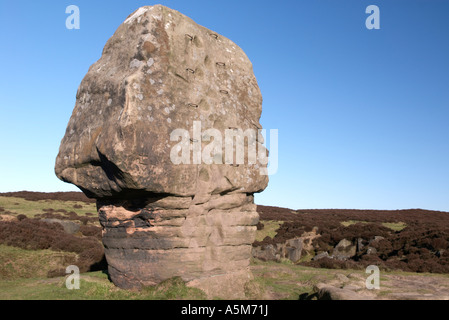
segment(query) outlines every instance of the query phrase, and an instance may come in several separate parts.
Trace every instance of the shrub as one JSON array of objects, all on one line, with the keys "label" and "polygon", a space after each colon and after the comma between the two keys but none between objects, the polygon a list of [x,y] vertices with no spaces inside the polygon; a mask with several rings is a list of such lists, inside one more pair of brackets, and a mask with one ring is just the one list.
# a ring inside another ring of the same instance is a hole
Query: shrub
[{"label": "shrub", "polygon": [[90,237],[94,237],[101,241],[102,238],[102,228],[100,227],[89,225],[81,225],[79,231],[85,236]]},{"label": "shrub", "polygon": [[[38,250],[49,249],[59,251],[73,252],[79,254],[76,264],[82,273],[90,270],[95,267],[104,266],[102,262],[104,259],[104,250],[102,245],[97,236],[91,236],[79,237],[65,233],[63,227],[59,224],[44,222],[38,219],[25,219],[16,221],[6,222],[0,221],[0,243],[11,246],[32,250]],[[54,274],[58,274],[58,270],[50,272],[50,275]],[[93,229],[87,229],[93,234]]]},{"label": "shrub", "polygon": [[[253,246],[282,243],[289,239],[300,236],[305,232],[310,231],[314,226],[318,226],[318,233],[322,236],[313,240],[312,244],[316,253],[326,251],[330,253],[337,243],[344,238],[355,243],[360,239],[365,248],[359,251],[356,256],[347,261],[325,258],[315,261],[300,263],[311,266],[330,268],[359,268],[374,264],[388,270],[399,270],[417,272],[428,272],[449,273],[449,212],[429,211],[419,209],[407,210],[355,210],[329,209],[299,210],[293,211],[289,209],[265,206],[257,206],[261,221],[257,229],[263,228],[263,221],[268,220],[284,221],[274,238],[267,238],[263,241],[254,243]],[[377,253],[368,255],[366,250],[368,246],[375,248]],[[399,224],[405,228],[389,228],[386,226]],[[384,238],[373,242],[375,236],[380,236]]]}]

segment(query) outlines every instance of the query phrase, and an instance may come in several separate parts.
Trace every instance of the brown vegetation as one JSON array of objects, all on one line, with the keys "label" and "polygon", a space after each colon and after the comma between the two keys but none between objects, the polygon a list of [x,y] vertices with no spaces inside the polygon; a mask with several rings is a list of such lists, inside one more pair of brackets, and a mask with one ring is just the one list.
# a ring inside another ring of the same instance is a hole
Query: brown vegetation
[{"label": "brown vegetation", "polygon": [[[331,268],[364,268],[369,265],[374,264],[381,268],[417,272],[449,273],[449,212],[431,211],[418,209],[389,211],[375,210],[347,210],[333,209],[299,210],[293,211],[289,209],[264,206],[257,206],[262,222],[257,228],[263,228],[263,220],[285,221],[280,226],[274,239],[267,237],[263,241],[257,242],[253,246],[282,243],[289,239],[300,236],[305,232],[311,231],[314,227],[318,227],[318,232],[321,236],[313,241],[314,250],[313,255],[326,251],[330,252],[342,239],[347,239],[355,245],[360,244],[356,255],[349,260],[341,261],[337,259],[326,258],[302,263],[309,266]],[[406,227],[400,231],[389,228],[387,224],[398,224],[403,223]],[[368,246],[375,249],[368,253]],[[375,236],[379,240],[373,241]],[[345,225],[350,220],[351,224]]]},{"label": "brown vegetation", "polygon": [[[17,247],[30,250],[39,250],[48,249],[56,251],[74,252],[78,255],[78,259],[72,263],[77,265],[82,272],[104,269],[105,265],[103,247],[97,235],[92,226],[81,231],[85,236],[78,236],[67,234],[64,230],[62,226],[56,223],[49,223],[36,219],[22,218],[24,219],[8,222],[0,221],[0,243],[5,245]],[[65,270],[53,270],[48,274],[52,276],[65,274]]]},{"label": "brown vegetation", "polygon": [[[343,261],[336,259],[327,258],[301,263],[309,266],[329,268],[345,268],[361,269],[373,263],[384,269],[418,272],[449,273],[449,213],[445,212],[416,209],[406,210],[353,210],[331,209],[297,210],[266,206],[257,206],[261,221],[257,227],[260,231],[264,226],[264,221],[282,221],[274,237],[267,237],[261,241],[255,241],[254,246],[283,243],[290,239],[300,236],[316,227],[320,236],[313,241],[314,252],[306,252],[312,256],[322,252],[330,252],[343,238],[351,241],[354,245],[358,244],[357,254],[350,259]],[[97,215],[91,212],[82,217],[70,210],[46,208],[41,214],[35,215],[35,219],[28,218],[24,215],[18,215],[14,221],[0,221],[0,243],[33,250],[47,249],[78,253],[76,264],[84,271],[105,268],[105,264],[101,239],[101,228],[93,223],[99,222]],[[81,201],[88,203],[95,201],[78,192],[41,193],[31,192],[13,192],[0,195],[5,196],[21,197],[31,201],[46,200]],[[50,219],[71,220],[81,224],[78,234],[72,235],[65,233],[61,225],[42,221],[39,219]],[[404,224],[404,229],[396,230],[388,224]],[[59,275],[63,270],[55,270],[49,275]],[[9,214],[4,208],[0,207],[0,214]],[[369,252],[368,247],[376,250]],[[379,240],[373,241],[375,237]]]},{"label": "brown vegetation", "polygon": [[98,217],[95,217],[91,215],[88,216],[90,217],[85,216],[81,216],[76,213],[72,211],[67,212],[67,211],[63,209],[55,210],[51,208],[47,208],[49,209],[43,209],[44,213],[35,215],[36,218],[47,219],[57,219],[66,220],[79,221],[83,224],[85,225],[89,222],[94,223],[98,221]]},{"label": "brown vegetation", "polygon": [[16,197],[31,201],[48,200],[72,201],[76,201],[88,203],[95,203],[96,200],[88,198],[84,193],[80,192],[58,192],[50,193],[38,192],[22,191],[17,192],[0,193],[0,196],[11,197]]}]

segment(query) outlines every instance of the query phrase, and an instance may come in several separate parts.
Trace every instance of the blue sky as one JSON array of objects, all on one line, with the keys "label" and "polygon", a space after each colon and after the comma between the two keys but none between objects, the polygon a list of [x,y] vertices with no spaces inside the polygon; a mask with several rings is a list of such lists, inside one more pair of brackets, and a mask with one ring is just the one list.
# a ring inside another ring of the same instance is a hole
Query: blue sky
[{"label": "blue sky", "polygon": [[[76,90],[91,64],[100,58],[105,43],[131,12],[144,5],[162,4],[182,12],[200,24],[231,39],[243,49],[251,60],[264,100],[261,122],[265,129],[279,129],[279,168],[264,192],[256,196],[256,203],[294,208],[328,208],[393,209],[418,208],[449,211],[449,23],[449,0],[339,0],[219,1],[190,0],[156,1],[27,1],[0,1],[0,67],[2,74],[0,81],[0,192],[26,190],[47,192],[79,190],[73,186],[59,181],[54,174],[54,163],[65,129],[74,107]],[[73,4],[80,8],[80,30],[67,30],[65,8]],[[368,30],[364,23],[369,15],[364,12],[368,5],[377,5],[380,10],[380,30]]]}]

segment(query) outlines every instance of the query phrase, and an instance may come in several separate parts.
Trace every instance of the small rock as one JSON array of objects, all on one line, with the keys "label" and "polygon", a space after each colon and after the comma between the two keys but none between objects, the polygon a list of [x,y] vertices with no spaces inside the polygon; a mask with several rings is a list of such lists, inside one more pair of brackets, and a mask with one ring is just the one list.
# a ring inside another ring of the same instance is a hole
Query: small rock
[{"label": "small rock", "polygon": [[79,224],[72,221],[63,220],[59,219],[42,219],[42,221],[49,223],[57,223],[61,225],[64,229],[65,232],[69,234],[74,234],[78,232],[80,228],[80,226]]},{"label": "small rock", "polygon": [[1,215],[0,216],[0,221],[10,222],[12,221],[16,221],[18,220],[17,217],[10,215],[3,214]]},{"label": "small rock", "polygon": [[317,294],[318,300],[372,300],[371,297],[364,296],[353,291],[348,289],[343,289],[328,285],[322,283],[318,283],[314,288],[314,289]]},{"label": "small rock", "polygon": [[361,238],[358,238],[357,241],[357,253],[360,253],[363,249],[365,246],[363,245],[363,241],[365,241]]},{"label": "small rock", "polygon": [[337,275],[336,273],[336,277],[339,281],[343,282],[347,282],[350,281],[348,277],[342,274],[338,273]]},{"label": "small rock", "polygon": [[303,239],[301,238],[293,238],[295,239],[291,239],[286,242],[286,252],[285,257],[292,261],[294,263],[298,262],[301,258],[301,255],[303,247]]},{"label": "small rock", "polygon": [[355,246],[351,244],[353,243],[346,239],[342,239],[337,245],[334,249],[332,255],[335,259],[342,260],[346,260],[356,255],[356,246]]},{"label": "small rock", "polygon": [[323,252],[316,255],[316,256],[311,259],[315,261],[318,260],[319,260],[323,258],[330,258],[329,254],[327,253],[329,252]]},{"label": "small rock", "polygon": [[262,247],[254,247],[252,250],[252,256],[263,261],[280,261],[280,256],[277,249],[273,245],[269,244]]},{"label": "small rock", "polygon": [[343,286],[343,289],[347,290],[356,291],[361,289],[360,287],[353,284],[351,284]]},{"label": "small rock", "polygon": [[444,253],[445,251],[446,250],[442,249],[436,252],[436,256],[440,258]]},{"label": "small rock", "polygon": [[365,277],[363,275],[356,273],[351,273],[346,276],[350,279],[359,280],[365,280]]},{"label": "small rock", "polygon": [[384,237],[380,236],[375,236],[374,239],[373,239],[368,243],[371,244],[374,242],[379,242],[381,240],[385,239]]}]

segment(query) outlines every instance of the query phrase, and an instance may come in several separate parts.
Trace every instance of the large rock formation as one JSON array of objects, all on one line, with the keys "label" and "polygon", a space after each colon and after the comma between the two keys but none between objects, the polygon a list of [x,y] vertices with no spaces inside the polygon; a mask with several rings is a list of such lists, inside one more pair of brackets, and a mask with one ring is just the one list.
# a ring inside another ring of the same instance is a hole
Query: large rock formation
[{"label": "large rock formation", "polygon": [[[149,7],[142,7],[128,17],[106,44],[101,58],[91,66],[78,89],[76,103],[56,160],[55,172],[61,180],[75,184],[89,197],[96,198],[100,221],[103,227],[103,241],[111,279],[117,285],[124,288],[132,288],[155,284],[168,278],[180,276],[191,285],[204,289],[210,296],[242,297],[243,285],[251,277],[248,267],[258,219],[253,194],[265,189],[269,180],[264,173],[265,161],[255,161],[249,152],[257,145],[258,157],[267,153],[258,130],[262,104],[262,97],[249,60],[242,50],[230,40],[203,27],[178,12],[160,5]],[[237,154],[229,157],[224,148],[216,148],[228,138],[221,140],[217,132],[223,135],[233,132],[256,133],[255,138],[248,133],[244,148],[244,163],[238,162],[238,143],[229,149]]]}]

